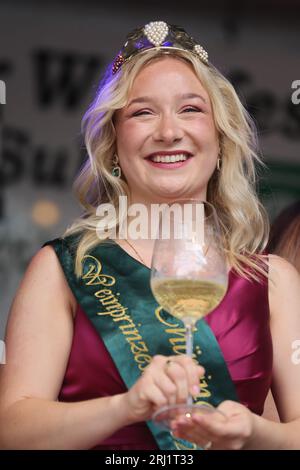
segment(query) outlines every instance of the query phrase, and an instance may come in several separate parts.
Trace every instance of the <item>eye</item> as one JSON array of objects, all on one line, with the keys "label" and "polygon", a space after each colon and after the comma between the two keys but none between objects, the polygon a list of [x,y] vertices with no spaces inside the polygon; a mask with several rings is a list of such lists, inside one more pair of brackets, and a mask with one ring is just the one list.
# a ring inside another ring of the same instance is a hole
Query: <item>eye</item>
[{"label": "eye", "polygon": [[143,110],[135,112],[132,114],[133,117],[138,116],[145,115],[149,115],[150,113],[151,112],[146,110]]},{"label": "eye", "polygon": [[200,108],[196,107],[189,106],[189,107],[183,109],[183,112],[202,112],[202,110]]}]

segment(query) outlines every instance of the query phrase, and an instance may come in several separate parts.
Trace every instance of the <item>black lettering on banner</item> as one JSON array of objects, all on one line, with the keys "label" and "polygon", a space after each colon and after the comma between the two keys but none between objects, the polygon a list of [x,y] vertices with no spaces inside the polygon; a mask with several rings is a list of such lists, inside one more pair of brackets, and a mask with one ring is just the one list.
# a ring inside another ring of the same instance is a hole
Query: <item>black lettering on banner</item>
[{"label": "black lettering on banner", "polygon": [[[27,178],[31,178],[32,182],[38,185],[46,185],[56,187],[63,187],[68,185],[74,178],[74,166],[70,164],[73,156],[67,147],[61,146],[54,149],[48,146],[34,146],[30,133],[22,129],[13,126],[5,125],[0,128],[0,188],[17,183]],[[78,162],[82,162],[83,156],[83,150],[78,148]],[[76,172],[79,171],[76,164]]]},{"label": "black lettering on banner", "polygon": [[39,105],[43,108],[48,108],[58,101],[60,101],[66,109],[73,109],[77,107],[86,94],[90,92],[93,80],[96,80],[99,74],[102,61],[99,57],[75,53],[59,52],[49,49],[39,50],[33,54],[33,59],[35,82],[35,88],[37,92],[37,100]]},{"label": "black lettering on banner", "polygon": [[2,129],[1,143],[2,141],[2,151],[0,155],[0,185],[4,186],[18,182],[21,178],[24,170],[24,165],[28,156],[29,144],[29,139],[27,133],[19,129],[7,126]]},{"label": "black lettering on banner", "polygon": [[229,73],[228,77],[239,95],[241,100],[251,115],[255,120],[259,134],[273,133],[278,133],[291,140],[300,140],[300,107],[295,105],[292,100],[290,94],[283,100],[279,100],[275,93],[270,90],[263,90],[255,89],[255,83],[250,74],[244,70],[236,69]]},{"label": "black lettering on banner", "polygon": [[251,76],[247,71],[240,69],[233,69],[233,70],[229,72],[228,77],[229,81],[230,81],[237,92],[240,96],[239,96],[244,105],[246,104],[245,93],[245,89],[252,84],[252,80]]},{"label": "black lettering on banner", "polygon": [[259,129],[264,132],[271,132],[274,128],[274,115],[276,118],[276,111],[278,108],[278,102],[275,95],[267,90],[257,90],[257,91],[249,95],[247,99],[247,109],[257,124]]},{"label": "black lettering on banner", "polygon": [[33,182],[39,185],[47,185],[58,186],[63,187],[67,183],[68,157],[67,150],[64,148],[60,148],[54,152],[50,150],[44,146],[40,146],[34,151],[33,160]]}]

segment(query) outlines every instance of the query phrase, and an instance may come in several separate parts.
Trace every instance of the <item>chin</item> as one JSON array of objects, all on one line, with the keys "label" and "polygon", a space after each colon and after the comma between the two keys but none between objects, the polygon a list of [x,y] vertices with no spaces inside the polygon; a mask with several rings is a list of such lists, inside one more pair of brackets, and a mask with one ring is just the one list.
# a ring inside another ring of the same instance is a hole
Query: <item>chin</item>
[{"label": "chin", "polygon": [[160,191],[156,193],[158,198],[160,198],[164,200],[177,200],[187,198],[193,198],[193,196],[189,191],[185,190],[174,190],[174,188],[172,188],[172,189],[164,191]]}]

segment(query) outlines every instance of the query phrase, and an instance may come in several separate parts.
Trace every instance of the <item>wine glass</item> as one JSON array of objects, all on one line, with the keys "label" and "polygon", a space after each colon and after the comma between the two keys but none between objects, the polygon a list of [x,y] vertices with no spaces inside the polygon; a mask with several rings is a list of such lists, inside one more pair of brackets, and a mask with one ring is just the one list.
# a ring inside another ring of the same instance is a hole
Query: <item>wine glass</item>
[{"label": "wine glass", "polygon": [[[158,233],[154,245],[151,270],[151,289],[158,303],[168,312],[175,317],[183,321],[186,334],[186,354],[193,357],[193,330],[197,321],[207,315],[220,303],[226,292],[228,280],[228,272],[223,240],[215,209],[209,202],[192,199],[186,199],[173,202],[172,205],[167,205],[160,215],[158,227]],[[152,418],[156,423],[169,430],[171,421],[183,415],[190,418],[193,413],[208,413],[219,412],[210,404],[194,404],[192,396],[189,396],[186,404],[172,405],[166,406],[156,411]]]}]

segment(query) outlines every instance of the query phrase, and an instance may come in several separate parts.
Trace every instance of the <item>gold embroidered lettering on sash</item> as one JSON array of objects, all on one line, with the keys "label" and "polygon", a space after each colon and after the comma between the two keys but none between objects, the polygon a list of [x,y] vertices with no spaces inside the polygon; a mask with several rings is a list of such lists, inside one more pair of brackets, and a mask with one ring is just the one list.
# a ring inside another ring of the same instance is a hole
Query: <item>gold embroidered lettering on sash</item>
[{"label": "gold embroidered lettering on sash", "polygon": [[[97,315],[102,316],[109,315],[113,320],[113,322],[118,323],[118,327],[124,336],[129,345],[135,361],[141,371],[151,362],[152,357],[149,353],[149,350],[145,342],[143,341],[138,329],[130,316],[126,313],[129,308],[122,306],[115,294],[109,289],[105,288],[97,291],[94,295],[105,310],[97,312]],[[102,285],[106,287],[114,285],[116,281],[114,277],[102,273],[102,264],[98,259],[90,255],[86,255],[83,260],[88,263],[87,271],[82,277],[82,278],[86,285]],[[122,324],[121,322],[127,322]]]},{"label": "gold embroidered lettering on sash", "polygon": [[89,265],[87,273],[84,274],[82,278],[86,280],[87,278],[86,285],[99,285],[110,286],[114,284],[115,284],[115,280],[112,276],[106,275],[101,274],[101,272],[102,266],[100,261],[96,258],[90,255],[87,255],[83,257],[84,261],[89,261]]},{"label": "gold embroidered lettering on sash", "polygon": [[204,377],[200,379],[200,394],[196,396],[196,402],[198,398],[209,398],[211,395],[211,393],[208,388],[208,384],[206,380],[205,379],[205,375]]}]

